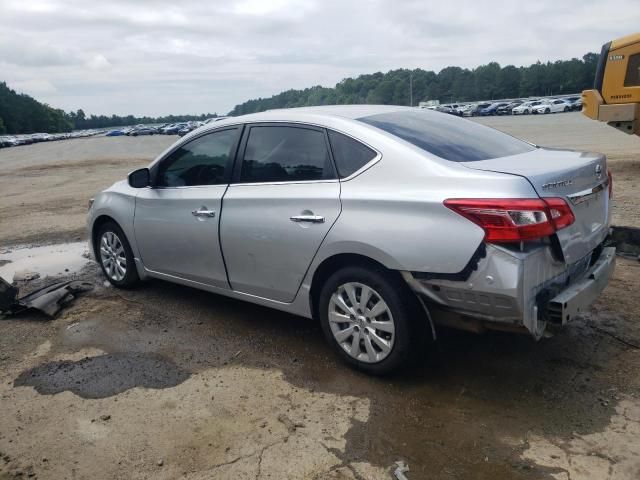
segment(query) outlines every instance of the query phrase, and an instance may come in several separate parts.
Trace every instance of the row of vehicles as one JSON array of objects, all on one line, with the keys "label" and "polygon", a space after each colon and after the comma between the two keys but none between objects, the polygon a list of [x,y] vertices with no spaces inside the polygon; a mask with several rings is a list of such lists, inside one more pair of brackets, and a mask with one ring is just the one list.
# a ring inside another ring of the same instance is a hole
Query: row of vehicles
[{"label": "row of vehicles", "polygon": [[580,96],[571,96],[573,97],[553,98],[540,98],[520,99],[509,101],[484,102],[465,104],[460,104],[440,105],[428,108],[453,115],[466,117],[477,116],[512,115],[545,114],[581,110],[582,106],[582,101]]},{"label": "row of vehicles", "polygon": [[0,135],[0,148],[5,148],[36,143],[54,141],[77,138],[81,138],[93,136],[101,132],[94,130],[81,130],[72,132],[51,134],[47,133],[39,133],[16,135]]},{"label": "row of vehicles", "polygon": [[215,117],[207,119],[206,121],[195,121],[172,123],[167,123],[159,125],[144,125],[142,124],[130,127],[126,127],[112,130],[106,133],[106,136],[120,136],[124,135],[131,136],[158,135],[176,135],[183,136],[201,126],[221,120],[227,117]]}]

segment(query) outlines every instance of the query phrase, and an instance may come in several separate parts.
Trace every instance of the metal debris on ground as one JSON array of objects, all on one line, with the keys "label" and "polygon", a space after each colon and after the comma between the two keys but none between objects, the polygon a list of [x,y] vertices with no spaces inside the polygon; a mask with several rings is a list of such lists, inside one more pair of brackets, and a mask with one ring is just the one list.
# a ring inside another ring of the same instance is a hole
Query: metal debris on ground
[{"label": "metal debris on ground", "polygon": [[77,294],[89,291],[93,289],[93,284],[81,281],[74,281],[58,282],[35,291],[22,297],[18,298],[18,289],[0,277],[0,314],[7,316],[15,315],[30,309],[35,309],[44,313],[49,316],[53,317],[63,308],[67,305],[75,298]]},{"label": "metal debris on ground", "polygon": [[394,475],[397,480],[410,480],[406,477],[405,473],[410,471],[408,465],[403,461],[401,460],[396,462],[395,463],[397,467],[394,472]]}]

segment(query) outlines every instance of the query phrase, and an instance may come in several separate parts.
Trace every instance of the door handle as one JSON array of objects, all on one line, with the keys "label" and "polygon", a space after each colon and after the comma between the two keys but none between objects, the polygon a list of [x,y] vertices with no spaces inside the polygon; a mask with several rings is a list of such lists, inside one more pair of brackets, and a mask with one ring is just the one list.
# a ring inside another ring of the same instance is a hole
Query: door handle
[{"label": "door handle", "polygon": [[296,216],[291,216],[290,219],[291,221],[299,223],[301,222],[320,223],[324,223],[325,219],[323,216],[315,215],[298,215]]},{"label": "door handle", "polygon": [[215,217],[216,213],[215,211],[211,210],[207,210],[206,207],[202,207],[198,210],[195,210],[191,212],[193,216],[200,217]]}]

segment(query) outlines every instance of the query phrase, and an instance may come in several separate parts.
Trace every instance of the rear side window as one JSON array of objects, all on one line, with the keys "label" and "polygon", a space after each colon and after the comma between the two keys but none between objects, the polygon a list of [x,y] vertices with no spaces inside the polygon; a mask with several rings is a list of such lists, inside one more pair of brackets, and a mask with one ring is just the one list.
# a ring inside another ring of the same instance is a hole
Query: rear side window
[{"label": "rear side window", "polygon": [[215,132],[202,136],[183,145],[173,152],[161,163],[157,178],[156,185],[160,187],[168,187],[214,185],[228,183],[230,163],[230,153],[238,134],[238,129],[234,128]]},{"label": "rear side window", "polygon": [[364,166],[376,157],[377,153],[373,150],[359,142],[345,135],[329,130],[328,133],[332,151],[338,172],[340,178],[348,177]]},{"label": "rear side window", "polygon": [[428,152],[444,159],[457,162],[465,162],[483,160],[524,153],[536,149],[532,145],[496,130],[476,123],[436,112],[426,111],[403,111],[373,115],[357,119],[398,137]]},{"label": "rear side window", "polygon": [[330,179],[336,178],[330,159],[325,138],[323,131],[305,128],[284,126],[252,126],[249,132],[242,164],[240,179],[242,183],[263,182],[291,182]]}]

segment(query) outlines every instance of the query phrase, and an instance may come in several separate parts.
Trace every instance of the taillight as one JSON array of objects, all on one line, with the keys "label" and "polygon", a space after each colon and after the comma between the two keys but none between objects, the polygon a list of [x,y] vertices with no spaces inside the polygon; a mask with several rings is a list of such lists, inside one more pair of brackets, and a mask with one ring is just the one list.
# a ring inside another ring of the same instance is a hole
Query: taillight
[{"label": "taillight", "polygon": [[517,242],[542,238],[551,235],[557,231],[570,225],[574,222],[575,218],[567,202],[563,198],[555,198],[535,199],[449,199],[444,201],[444,205],[458,213],[483,228],[485,232],[485,241],[494,243]]},{"label": "taillight", "polygon": [[608,180],[609,193],[609,197],[611,200],[613,193],[613,180],[611,171],[608,168],[607,172]]}]

